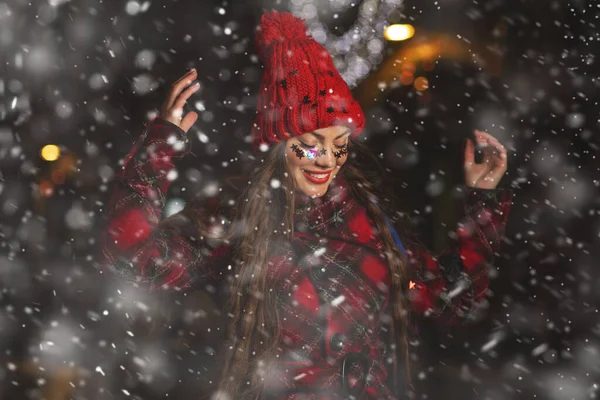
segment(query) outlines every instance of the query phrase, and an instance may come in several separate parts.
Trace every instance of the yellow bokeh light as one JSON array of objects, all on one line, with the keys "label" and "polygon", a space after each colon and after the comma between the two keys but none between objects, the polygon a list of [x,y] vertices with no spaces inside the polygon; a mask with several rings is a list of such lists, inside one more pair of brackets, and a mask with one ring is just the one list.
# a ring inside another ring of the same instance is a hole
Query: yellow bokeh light
[{"label": "yellow bokeh light", "polygon": [[413,26],[409,24],[394,24],[389,26],[385,28],[384,34],[385,38],[390,41],[401,41],[406,40],[410,38],[414,35],[415,31]]},{"label": "yellow bokeh light", "polygon": [[41,149],[40,154],[43,159],[47,161],[53,161],[57,160],[60,156],[60,150],[58,146],[49,144],[45,146]]}]

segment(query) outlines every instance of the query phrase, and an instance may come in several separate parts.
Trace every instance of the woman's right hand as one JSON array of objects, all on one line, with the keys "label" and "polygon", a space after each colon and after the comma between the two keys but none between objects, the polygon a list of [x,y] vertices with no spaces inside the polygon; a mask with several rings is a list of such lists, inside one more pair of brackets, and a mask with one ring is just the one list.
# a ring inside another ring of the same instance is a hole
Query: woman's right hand
[{"label": "woman's right hand", "polygon": [[196,121],[199,115],[195,112],[189,112],[182,118],[184,105],[192,94],[196,92],[200,87],[199,82],[192,84],[192,81],[197,78],[197,71],[192,69],[178,80],[172,84],[171,89],[166,100],[161,109],[160,117],[178,126],[186,133]]}]

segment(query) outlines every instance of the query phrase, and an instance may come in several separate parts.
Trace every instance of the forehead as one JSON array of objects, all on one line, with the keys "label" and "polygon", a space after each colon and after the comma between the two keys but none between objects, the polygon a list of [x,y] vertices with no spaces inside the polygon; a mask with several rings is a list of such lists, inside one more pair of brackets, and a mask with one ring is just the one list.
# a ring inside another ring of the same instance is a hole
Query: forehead
[{"label": "forehead", "polygon": [[318,129],[312,132],[308,132],[298,137],[301,139],[305,139],[310,138],[319,139],[322,137],[326,139],[333,140],[338,136],[345,133],[350,129],[344,126],[335,125],[337,126],[332,126],[325,128]]}]

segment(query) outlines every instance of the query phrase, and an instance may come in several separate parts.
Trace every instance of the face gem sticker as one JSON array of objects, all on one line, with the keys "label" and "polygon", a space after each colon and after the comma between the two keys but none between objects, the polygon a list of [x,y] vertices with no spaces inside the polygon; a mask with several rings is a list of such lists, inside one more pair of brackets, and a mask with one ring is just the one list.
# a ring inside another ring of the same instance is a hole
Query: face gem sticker
[{"label": "face gem sticker", "polygon": [[310,160],[314,159],[318,157],[318,154],[316,149],[308,149],[310,150],[305,150],[306,155],[309,160]]}]

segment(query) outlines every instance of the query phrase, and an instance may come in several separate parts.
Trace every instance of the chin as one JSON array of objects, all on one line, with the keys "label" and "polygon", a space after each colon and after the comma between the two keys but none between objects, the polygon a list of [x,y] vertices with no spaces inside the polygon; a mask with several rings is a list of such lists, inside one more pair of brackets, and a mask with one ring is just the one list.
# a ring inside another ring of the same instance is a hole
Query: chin
[{"label": "chin", "polygon": [[311,196],[316,197],[321,197],[328,191],[326,190],[322,190],[318,191],[310,192],[312,193]]}]

